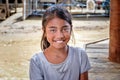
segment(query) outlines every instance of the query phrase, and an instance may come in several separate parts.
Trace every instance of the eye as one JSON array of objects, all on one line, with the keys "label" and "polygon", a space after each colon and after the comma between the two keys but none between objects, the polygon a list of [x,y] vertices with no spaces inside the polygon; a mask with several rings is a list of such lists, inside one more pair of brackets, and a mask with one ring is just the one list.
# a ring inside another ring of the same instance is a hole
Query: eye
[{"label": "eye", "polygon": [[66,27],[64,28],[63,29],[64,32],[69,32],[70,30],[70,28]]},{"label": "eye", "polygon": [[56,29],[50,29],[50,32],[55,33],[56,31]]}]

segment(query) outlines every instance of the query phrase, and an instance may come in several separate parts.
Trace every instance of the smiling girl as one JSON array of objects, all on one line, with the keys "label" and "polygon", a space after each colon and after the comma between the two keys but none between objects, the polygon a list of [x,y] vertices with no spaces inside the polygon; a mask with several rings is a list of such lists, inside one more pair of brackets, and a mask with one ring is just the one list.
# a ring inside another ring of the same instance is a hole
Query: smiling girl
[{"label": "smiling girl", "polygon": [[88,80],[88,71],[90,68],[90,64],[87,56],[84,50],[81,49],[81,48],[69,46],[68,43],[71,37],[72,31],[72,21],[71,14],[64,8],[60,6],[56,5],[54,6],[52,6],[47,9],[43,16],[42,25],[43,35],[41,41],[41,47],[42,51],[36,54],[31,58],[30,63],[30,80]]}]

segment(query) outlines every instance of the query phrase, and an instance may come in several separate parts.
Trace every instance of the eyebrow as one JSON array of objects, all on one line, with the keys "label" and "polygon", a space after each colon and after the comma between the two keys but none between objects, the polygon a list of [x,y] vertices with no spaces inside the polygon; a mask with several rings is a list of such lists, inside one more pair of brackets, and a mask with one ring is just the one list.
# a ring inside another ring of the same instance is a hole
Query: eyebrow
[{"label": "eyebrow", "polygon": [[64,25],[63,28],[68,27],[70,27],[68,25]]},{"label": "eyebrow", "polygon": [[[62,28],[66,28],[70,26],[67,25],[63,25],[65,26],[62,26]],[[58,28],[54,26],[49,26],[51,27],[47,27],[50,28]]]},{"label": "eyebrow", "polygon": [[47,27],[50,28],[58,28],[54,26],[49,26],[51,27]]}]

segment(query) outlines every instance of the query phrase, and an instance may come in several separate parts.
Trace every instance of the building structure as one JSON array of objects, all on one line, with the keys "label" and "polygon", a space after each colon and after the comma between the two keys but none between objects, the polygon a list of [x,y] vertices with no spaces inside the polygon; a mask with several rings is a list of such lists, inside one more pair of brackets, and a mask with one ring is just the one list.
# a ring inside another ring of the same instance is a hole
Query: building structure
[{"label": "building structure", "polygon": [[44,8],[46,8],[46,6],[49,6],[53,4],[56,4],[56,0],[23,0],[23,20],[25,20],[28,16],[37,14],[38,12],[40,16],[41,14],[42,16],[42,12],[44,12]]},{"label": "building structure", "polygon": [[5,19],[10,16],[12,12],[11,12],[12,10],[15,14],[17,11],[17,0],[0,0],[0,19],[3,19],[1,20]]}]

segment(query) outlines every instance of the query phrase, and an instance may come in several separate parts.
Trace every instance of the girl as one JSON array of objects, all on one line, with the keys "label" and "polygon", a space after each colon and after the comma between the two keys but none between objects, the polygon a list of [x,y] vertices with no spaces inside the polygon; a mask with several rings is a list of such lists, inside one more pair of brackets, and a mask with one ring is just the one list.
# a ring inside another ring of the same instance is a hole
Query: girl
[{"label": "girl", "polygon": [[36,54],[31,58],[30,65],[30,80],[88,80],[88,71],[90,68],[90,66],[87,55],[86,55],[85,51],[79,48],[75,47],[68,46],[67,44],[70,39],[72,31],[72,28],[71,15],[66,9],[57,5],[56,5],[47,9],[43,16],[42,24],[43,34],[42,38],[41,43],[42,52],[40,52]]}]

